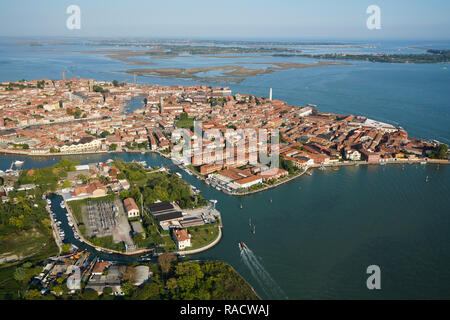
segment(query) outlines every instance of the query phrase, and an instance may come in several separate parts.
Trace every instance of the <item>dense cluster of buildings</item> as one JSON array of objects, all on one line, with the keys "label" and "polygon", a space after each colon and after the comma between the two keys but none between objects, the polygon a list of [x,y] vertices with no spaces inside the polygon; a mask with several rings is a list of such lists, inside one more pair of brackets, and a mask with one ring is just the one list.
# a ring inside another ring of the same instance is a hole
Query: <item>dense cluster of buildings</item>
[{"label": "dense cluster of buildings", "polygon": [[[215,178],[224,181],[228,179],[229,188],[247,187],[265,180],[286,175],[280,171],[263,174],[266,169],[254,165],[260,159],[261,143],[252,144],[251,140],[256,137],[247,136],[234,129],[266,130],[269,143],[275,130],[280,137],[281,144],[265,146],[267,152],[276,151],[299,168],[348,160],[353,161],[364,160],[370,163],[377,163],[397,159],[416,159],[425,157],[436,147],[435,143],[409,137],[406,131],[401,128],[362,117],[319,112],[315,106],[293,107],[282,101],[239,94],[232,95],[230,88],[213,88],[205,86],[153,86],[101,82],[85,79],[70,79],[66,81],[53,81],[44,79],[17,83],[3,83],[0,87],[0,150],[35,154],[64,153],[77,153],[93,151],[122,150],[138,144],[152,150],[176,149],[188,137],[191,146],[183,151],[183,157],[204,175],[220,172]],[[195,119],[203,133],[199,136],[192,127],[185,127],[183,135],[176,127],[181,114],[190,119]],[[143,97],[143,106],[129,114],[122,112],[129,98],[137,96]],[[252,174],[236,172],[236,168],[246,167]],[[225,141],[235,147],[231,151],[224,148]],[[212,132],[218,133],[224,139],[219,139]]]},{"label": "dense cluster of buildings", "polygon": [[130,183],[125,179],[121,179],[120,174],[121,172],[114,164],[111,159],[104,162],[94,163],[76,166],[74,171],[68,172],[68,176],[64,180],[69,182],[70,186],[62,190],[66,201],[80,200],[88,198],[98,198],[106,196],[110,192],[118,193],[121,191],[130,189]]},{"label": "dense cluster of buildings", "polygon": [[[200,115],[203,106],[208,104],[207,100],[211,97],[221,97],[232,93],[228,88],[213,89],[205,86],[184,87],[180,86],[147,86],[127,84],[114,85],[113,83],[86,79],[50,80],[49,79],[13,82],[3,82],[0,86],[0,150],[8,152],[46,155],[53,153],[76,153],[120,150],[128,145],[146,143],[152,150],[169,148],[169,140],[164,132],[170,131],[174,126],[175,116],[187,110],[192,114]],[[134,97],[145,97],[145,106],[131,113],[124,112],[127,102]]]}]

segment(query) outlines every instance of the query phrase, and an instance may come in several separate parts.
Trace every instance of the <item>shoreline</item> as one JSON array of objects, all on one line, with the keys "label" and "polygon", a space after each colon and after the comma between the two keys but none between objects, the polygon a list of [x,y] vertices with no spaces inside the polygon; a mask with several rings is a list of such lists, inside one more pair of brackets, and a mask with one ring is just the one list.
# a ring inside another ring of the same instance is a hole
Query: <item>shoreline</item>
[{"label": "shoreline", "polygon": [[[269,185],[265,187],[260,189],[247,192],[239,193],[233,193],[220,189],[210,186],[213,188],[228,195],[241,197],[254,194],[278,187],[284,184],[294,180],[304,175],[310,169],[320,169],[321,167],[328,168],[336,168],[343,167],[364,165],[369,166],[382,166],[388,164],[399,164],[403,165],[408,164],[433,164],[440,165],[438,164],[449,165],[450,161],[448,160],[432,159],[426,158],[422,159],[413,160],[409,159],[403,160],[388,161],[375,163],[370,163],[366,161],[358,161],[342,162],[326,164],[317,164],[309,166],[302,172],[296,175],[290,177],[273,185]],[[200,180],[205,181],[206,179],[202,176],[197,173],[186,167],[188,171],[189,170]]]},{"label": "shoreline", "polygon": [[[304,175],[310,169],[328,168],[365,165],[366,166],[381,166],[389,164],[399,164],[403,165],[408,164],[426,164],[449,165],[450,161],[445,159],[436,159],[424,158],[422,159],[401,159],[389,160],[373,163],[365,161],[347,161],[323,164],[314,164],[308,167],[302,172],[277,183],[273,185],[269,185],[261,189],[240,193],[233,193],[220,189],[219,190],[211,185],[207,185],[213,188],[228,195],[241,197],[254,194],[272,189],[296,179]],[[150,153],[154,153],[166,159],[171,160],[170,156],[163,153],[157,150],[138,150],[116,151],[97,151],[78,153],[67,153],[43,154],[37,155],[24,152],[18,153],[14,150],[13,152],[7,152],[3,149],[0,149],[0,154],[8,154],[12,155],[14,154],[31,157],[67,156],[74,155],[106,154],[133,153],[142,153],[146,154]],[[173,163],[179,168],[188,170],[199,180],[205,182],[206,178],[195,171],[184,165]]]}]

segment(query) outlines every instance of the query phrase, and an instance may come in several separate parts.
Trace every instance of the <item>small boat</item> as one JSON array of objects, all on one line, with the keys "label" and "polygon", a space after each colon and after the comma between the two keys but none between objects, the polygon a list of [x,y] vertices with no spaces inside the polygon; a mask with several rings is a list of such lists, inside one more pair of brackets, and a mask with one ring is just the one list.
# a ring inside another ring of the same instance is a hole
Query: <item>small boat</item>
[{"label": "small boat", "polygon": [[17,168],[21,168],[23,166],[24,162],[25,161],[20,161],[18,160],[14,162],[14,164],[16,167]]},{"label": "small boat", "polygon": [[246,246],[244,242],[239,242],[239,248],[243,250],[246,249]]},{"label": "small boat", "polygon": [[47,204],[51,205],[51,201],[52,200],[48,199],[46,200]]},{"label": "small boat", "polygon": [[240,205],[240,209],[243,209],[243,205],[241,203]]},{"label": "small boat", "polygon": [[270,203],[272,203],[272,197],[270,200]]},{"label": "small boat", "polygon": [[255,234],[256,232],[256,227],[254,224],[252,233]]},{"label": "small boat", "polygon": [[64,209],[65,207],[65,205],[63,201],[60,203],[60,207]]},{"label": "small boat", "polygon": [[425,182],[429,182],[429,176],[427,176],[425,180]]},{"label": "small boat", "polygon": [[147,261],[151,261],[151,258],[147,257],[146,258],[142,258],[139,260],[143,262]]}]

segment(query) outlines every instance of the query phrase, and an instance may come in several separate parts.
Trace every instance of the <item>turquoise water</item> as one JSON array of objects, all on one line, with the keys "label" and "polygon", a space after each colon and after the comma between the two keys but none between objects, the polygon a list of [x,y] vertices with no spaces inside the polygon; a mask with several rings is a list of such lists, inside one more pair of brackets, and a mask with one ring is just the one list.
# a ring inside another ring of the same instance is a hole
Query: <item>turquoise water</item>
[{"label": "turquoise water", "polygon": [[[304,176],[273,190],[241,198],[227,196],[181,172],[189,182],[199,187],[206,199],[218,199],[218,209],[223,213],[224,237],[216,247],[193,258],[221,259],[229,263],[252,284],[263,298],[288,299],[415,298],[450,298],[450,168],[445,166],[421,165],[402,166],[393,165],[381,167],[354,167],[342,168],[338,171],[314,171],[312,176]],[[338,66],[289,70],[249,78],[240,83],[227,84],[236,92],[267,96],[269,87],[273,88],[274,98],[284,100],[294,105],[317,104],[320,110],[361,115],[403,126],[413,136],[434,139],[450,143],[450,124],[448,116],[450,112],[449,70],[444,70],[441,64],[423,65],[352,62],[352,66]],[[84,77],[109,80],[116,79],[123,81],[131,77],[115,71],[128,67],[124,63],[99,56],[79,53],[28,53],[18,50],[17,45],[0,43],[0,81],[39,78],[60,78],[63,70]],[[164,60],[161,67],[190,67],[209,65],[261,62],[305,62],[305,59],[260,57],[230,59],[186,57]],[[252,251],[265,272],[253,272],[242,260],[237,244],[243,240]],[[375,292],[366,289],[366,268],[372,264],[380,265],[382,290]],[[193,84],[195,81],[152,77],[138,77],[139,83],[178,84]],[[25,158],[25,168],[46,166],[59,160],[51,158]],[[160,165],[167,161],[154,155],[119,155],[127,159],[147,160],[149,164]],[[70,157],[84,163],[104,160],[117,155],[92,155]],[[8,169],[10,162],[23,157],[0,155],[0,169]],[[250,233],[249,218],[256,227],[256,234]],[[402,43],[387,48],[405,47]],[[425,176],[431,177],[427,184]]]}]

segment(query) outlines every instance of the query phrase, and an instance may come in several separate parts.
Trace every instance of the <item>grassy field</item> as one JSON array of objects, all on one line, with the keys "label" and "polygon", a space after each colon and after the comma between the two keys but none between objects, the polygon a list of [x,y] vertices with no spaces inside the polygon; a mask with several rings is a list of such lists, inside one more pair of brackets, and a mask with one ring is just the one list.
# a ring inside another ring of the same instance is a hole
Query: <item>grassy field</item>
[{"label": "grassy field", "polygon": [[12,233],[6,236],[0,236],[0,259],[7,256],[14,255],[21,258],[25,258],[39,256],[47,257],[50,255],[58,253],[58,249],[51,233],[45,233],[37,228],[31,229],[33,230]]},{"label": "grassy field", "polygon": [[194,125],[194,120],[193,118],[189,118],[187,119],[179,120],[176,122],[176,126],[179,128],[185,128],[189,129],[193,127]]},{"label": "grassy field", "polygon": [[[14,277],[15,270],[26,262],[34,265],[51,256],[58,254],[58,248],[52,236],[37,229],[34,229],[30,231],[23,231],[19,233],[13,233],[6,236],[2,236],[0,242],[0,249],[2,254],[22,256],[23,260],[6,263],[0,265],[0,300],[11,299],[16,299],[24,292],[26,283],[15,280]],[[35,268],[40,270],[40,267]]]},{"label": "grassy field", "polygon": [[125,247],[123,243],[124,242],[115,243],[113,239],[113,236],[104,236],[106,237],[96,238],[89,238],[89,241],[94,244],[94,245],[113,250],[125,252]]},{"label": "grassy field", "polygon": [[191,236],[191,242],[192,246],[188,250],[196,249],[207,245],[213,241],[217,238],[219,232],[218,227],[218,223],[211,224],[195,227],[191,227],[187,229],[188,232]]}]

